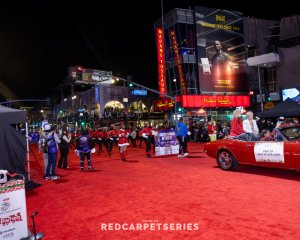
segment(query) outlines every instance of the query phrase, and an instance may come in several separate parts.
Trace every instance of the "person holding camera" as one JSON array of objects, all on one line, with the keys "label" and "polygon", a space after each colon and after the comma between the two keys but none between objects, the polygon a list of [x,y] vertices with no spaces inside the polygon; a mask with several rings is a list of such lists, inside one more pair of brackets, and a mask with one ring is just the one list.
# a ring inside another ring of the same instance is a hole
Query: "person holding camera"
[{"label": "person holding camera", "polygon": [[47,133],[47,135],[45,143],[45,148],[44,152],[47,152],[48,154],[48,163],[47,165],[45,179],[48,180],[55,180],[61,178],[55,174],[57,158],[58,147],[57,145],[61,143],[61,141],[55,130],[56,127],[55,126],[45,125],[44,128]]}]

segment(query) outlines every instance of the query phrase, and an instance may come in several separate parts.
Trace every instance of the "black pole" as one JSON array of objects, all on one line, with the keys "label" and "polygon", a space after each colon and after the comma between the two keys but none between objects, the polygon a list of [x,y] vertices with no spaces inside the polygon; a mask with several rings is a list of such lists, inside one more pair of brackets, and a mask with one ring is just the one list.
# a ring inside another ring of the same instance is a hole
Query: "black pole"
[{"label": "black pole", "polygon": [[38,212],[36,211],[31,215],[33,226],[34,236],[34,240],[37,240],[36,235],[36,229],[34,220],[34,216],[38,214]]},{"label": "black pole", "polygon": [[43,170],[41,166],[38,161],[36,156],[30,145],[29,144],[29,148],[32,154],[35,159],[38,166],[41,172],[43,173]]}]

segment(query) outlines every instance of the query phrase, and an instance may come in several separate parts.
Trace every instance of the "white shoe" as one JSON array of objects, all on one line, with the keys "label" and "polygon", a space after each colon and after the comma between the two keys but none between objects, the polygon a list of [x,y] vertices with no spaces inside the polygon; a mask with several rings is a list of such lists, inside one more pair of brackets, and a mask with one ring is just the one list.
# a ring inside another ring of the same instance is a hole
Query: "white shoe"
[{"label": "white shoe", "polygon": [[185,156],[180,154],[179,153],[178,158],[183,158]]},{"label": "white shoe", "polygon": [[184,153],[184,157],[185,157],[189,155],[188,153]]}]

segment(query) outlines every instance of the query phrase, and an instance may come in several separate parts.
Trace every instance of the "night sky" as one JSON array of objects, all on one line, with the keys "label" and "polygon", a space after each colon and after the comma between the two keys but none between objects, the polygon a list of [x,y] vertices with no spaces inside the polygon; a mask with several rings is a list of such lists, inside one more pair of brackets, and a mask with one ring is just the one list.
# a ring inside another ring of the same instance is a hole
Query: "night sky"
[{"label": "night sky", "polygon": [[[66,79],[68,67],[79,65],[88,68],[109,71],[124,77],[130,74],[135,82],[157,89],[157,72],[155,42],[153,23],[161,17],[161,0],[143,1],[68,1],[64,0],[56,1],[50,0],[30,1],[9,1],[9,5],[0,6],[0,98],[3,102],[6,98],[15,99],[42,98],[56,96],[58,100],[61,95],[59,89],[63,89],[64,94],[68,93],[69,87],[65,87],[63,83]],[[208,1],[204,3],[200,1],[182,0],[163,0],[163,12],[167,13],[174,8],[185,8],[197,6],[215,7],[243,12],[245,16],[250,16],[278,20],[282,17],[294,15],[298,11],[291,1],[283,1],[286,6],[275,6],[275,1],[270,8],[259,6],[263,1]]]}]

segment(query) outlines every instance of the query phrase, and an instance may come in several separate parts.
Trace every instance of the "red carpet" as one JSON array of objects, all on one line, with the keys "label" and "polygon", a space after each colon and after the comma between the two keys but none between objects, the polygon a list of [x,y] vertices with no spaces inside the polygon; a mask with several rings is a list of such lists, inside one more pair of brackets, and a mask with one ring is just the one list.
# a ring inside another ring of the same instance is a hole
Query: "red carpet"
[{"label": "red carpet", "polygon": [[[79,160],[72,150],[70,154],[70,169],[66,170],[58,169],[57,173],[62,178],[54,181],[47,181],[43,179],[36,160],[31,156],[32,180],[44,185],[33,190],[27,191],[27,207],[29,216],[35,210],[39,212],[35,219],[37,231],[43,232],[46,240],[69,239],[87,240],[92,239],[130,240],[169,239],[175,240],[198,239],[210,240],[217,239],[259,240],[264,239],[278,240],[287,239],[300,239],[300,173],[241,166],[237,172],[228,172],[220,170],[216,165],[215,159],[208,158],[202,151],[201,144],[189,143],[188,147],[191,155],[187,158],[180,158],[176,156],[160,158],[145,158],[145,150],[130,147],[127,152],[127,159],[131,162],[121,162],[116,147],[111,158],[105,153],[100,156],[93,154],[94,171],[79,172]],[[117,228],[123,224],[124,230],[102,230],[101,225],[110,223]],[[34,150],[38,157],[38,161],[42,164],[42,156]],[[195,225],[189,226],[193,230],[183,230],[189,223]],[[145,227],[145,230],[131,229],[137,226]],[[164,226],[170,230],[163,230]],[[132,230],[127,230],[127,226]]]}]

